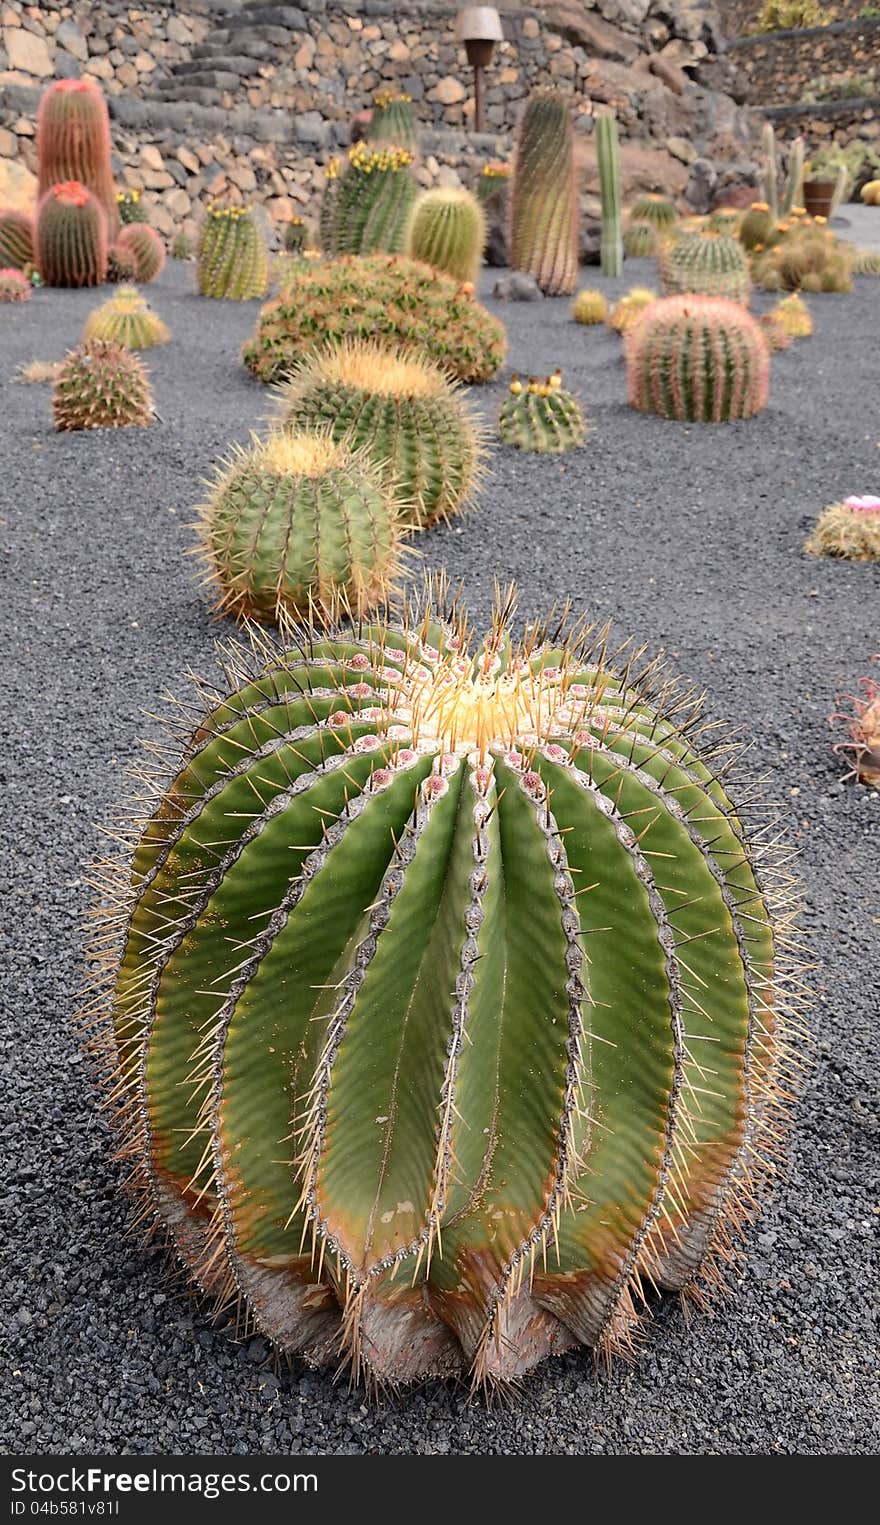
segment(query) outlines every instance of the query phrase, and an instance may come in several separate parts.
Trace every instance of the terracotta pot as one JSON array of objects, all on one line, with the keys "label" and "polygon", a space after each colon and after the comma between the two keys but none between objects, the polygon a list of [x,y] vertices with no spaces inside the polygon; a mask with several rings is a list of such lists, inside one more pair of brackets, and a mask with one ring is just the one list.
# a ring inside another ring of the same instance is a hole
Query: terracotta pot
[{"label": "terracotta pot", "polygon": [[830,218],[834,193],[837,183],[833,180],[814,180],[805,181],[803,191],[805,208],[808,214],[813,217],[819,216]]}]

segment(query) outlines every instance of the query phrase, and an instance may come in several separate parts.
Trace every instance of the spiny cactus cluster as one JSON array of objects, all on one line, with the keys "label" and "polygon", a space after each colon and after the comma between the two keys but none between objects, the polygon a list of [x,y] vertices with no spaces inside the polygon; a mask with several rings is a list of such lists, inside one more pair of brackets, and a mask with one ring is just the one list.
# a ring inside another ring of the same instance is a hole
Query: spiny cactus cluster
[{"label": "spiny cactus cluster", "polygon": [[147,213],[141,202],[141,194],[139,190],[127,188],[116,192],[116,201],[120,222],[124,225],[147,222]]},{"label": "spiny cactus cluster", "polygon": [[601,324],[607,322],[609,309],[605,296],[598,290],[586,288],[579,292],[572,305],[572,315],[575,321],[582,324],[589,325]]},{"label": "spiny cactus cluster", "polygon": [[23,272],[19,269],[11,267],[0,268],[0,303],[10,303],[27,301],[31,295],[31,284]]},{"label": "spiny cactus cluster", "polygon": [[95,340],[102,340],[134,350],[142,350],[169,342],[172,333],[137,289],[130,286],[121,286],[116,295],[90,314],[86,321],[80,341],[85,344]]},{"label": "spiny cactus cluster", "polygon": [[108,251],[107,274],[106,278],[108,282],[113,284],[134,282],[137,278],[137,262],[134,254],[131,250],[117,242],[109,247]]},{"label": "spiny cactus cluster", "polygon": [[657,228],[653,224],[645,222],[629,222],[623,233],[624,251],[629,258],[651,258],[657,254],[660,244]]},{"label": "spiny cactus cluster", "polygon": [[811,336],[813,331],[813,320],[807,305],[798,293],[793,293],[777,302],[773,312],[792,339],[806,338]]},{"label": "spiny cactus cluster", "polygon": [[853,496],[825,508],[804,548],[810,555],[836,557],[858,561],[880,561],[880,498],[872,495]]},{"label": "spiny cactus cluster", "polygon": [[739,242],[725,235],[695,233],[682,235],[664,249],[660,262],[659,271],[664,295],[670,295],[690,292],[708,296],[720,297],[747,304],[751,293],[751,281],[746,257]]},{"label": "spiny cactus cluster", "polygon": [[620,298],[609,313],[607,320],[608,325],[617,332],[625,334],[638,322],[645,310],[658,300],[658,293],[651,288],[641,287],[634,287]]},{"label": "spiny cactus cluster", "polygon": [[693,422],[718,422],[751,417],[766,406],[769,387],[769,350],[758,323],[737,303],[711,298],[680,296],[656,301],[626,338],[626,357],[629,399],[633,407],[672,419]]},{"label": "spiny cactus cluster", "polygon": [[778,224],[770,248],[753,250],[753,272],[756,283],[768,291],[851,292],[855,249],[838,240],[823,218],[809,219],[796,214],[790,221]]},{"label": "spiny cactus cluster", "polygon": [[156,279],[164,267],[166,256],[164,243],[154,229],[141,222],[133,222],[121,230],[116,247],[126,251],[134,261],[136,281],[147,283]]},{"label": "spiny cactus cluster", "polygon": [[647,1313],[645,1286],[698,1292],[713,1283],[774,1169],[799,1018],[790,885],[781,859],[729,798],[729,758],[704,730],[697,706],[653,667],[608,656],[608,632],[531,627],[519,648],[509,639],[510,591],[481,644],[442,586],[399,619],[290,634],[229,670],[227,691],[204,697],[203,712],[168,788],[159,789],[125,864],[110,863],[102,880],[107,912],[96,941],[105,952],[85,1019],[112,1029],[107,1091],[143,1214],[162,1225],[199,1288],[222,1303],[237,1296],[249,1321],[281,1352],[382,1385],[464,1373],[487,1389],[514,1381],[547,1356],[584,1344],[607,1357],[633,1352]]},{"label": "spiny cactus cluster", "polygon": [[372,109],[366,135],[371,142],[381,142],[405,148],[415,155],[418,149],[418,126],[410,95],[384,88],[374,96]]},{"label": "spiny cactus cluster", "polygon": [[574,164],[573,130],[569,100],[554,89],[541,89],[528,97],[518,132],[511,195],[510,247],[512,268],[532,275],[547,296],[574,293],[578,269],[578,211]]},{"label": "spiny cactus cluster", "polygon": [[3,209],[0,213],[0,264],[5,268],[13,268],[24,270],[33,263],[35,254],[34,245],[34,221],[24,213],[14,209]]},{"label": "spiny cactus cluster", "polygon": [[441,272],[405,258],[377,255],[366,258],[340,260],[301,270],[286,290],[263,308],[255,337],[244,345],[244,364],[264,382],[278,382],[291,372],[300,358],[317,346],[352,338],[375,339],[386,347],[418,349],[464,382],[480,382],[493,378],[503,361],[506,346],[503,326],[478,303],[469,290]]},{"label": "spiny cactus cluster", "polygon": [[215,206],[209,208],[202,225],[198,248],[196,277],[198,290],[203,296],[220,299],[249,300],[264,297],[268,276],[268,260],[265,245],[252,213],[241,207]]},{"label": "spiny cactus cluster", "polygon": [[462,282],[476,282],[481,264],[486,238],[486,220],[482,206],[473,194],[463,189],[440,189],[423,192],[414,205],[406,233],[406,251],[408,255],[447,273]]},{"label": "spiny cactus cluster", "polygon": [[561,453],[581,445],[586,435],[584,420],[578,402],[571,393],[563,389],[561,372],[557,370],[542,380],[532,377],[524,384],[515,373],[499,415],[499,432],[504,443],[525,451],[539,453]]},{"label": "spiny cactus cluster", "polygon": [[146,371],[140,361],[129,349],[99,340],[80,346],[66,357],[53,390],[53,409],[55,429],[61,431],[149,425],[154,415],[152,394]]},{"label": "spiny cactus cluster", "polygon": [[482,441],[473,415],[452,381],[438,366],[418,355],[385,349],[373,340],[353,340],[307,357],[281,392],[280,425],[290,433],[327,431],[336,442],[346,440],[370,453],[396,498],[401,523],[422,528],[460,512],[473,494],[477,481]]},{"label": "spiny cactus cluster", "polygon": [[54,185],[74,181],[83,184],[93,195],[103,211],[106,222],[105,237],[111,242],[118,232],[120,221],[111,163],[111,142],[108,110],[103,94],[94,79],[82,79],[54,81],[43,93],[38,109],[36,139],[38,162],[38,198],[44,198]]},{"label": "spiny cactus cluster", "polygon": [[95,196],[82,183],[71,181],[55,185],[47,191],[39,203],[36,224],[36,262],[45,285],[59,287],[82,287],[102,284],[106,278],[108,257],[105,214]]},{"label": "spiny cactus cluster", "polygon": [[408,224],[417,193],[416,183],[411,170],[413,155],[409,149],[396,146],[375,146],[361,140],[349,150],[347,165],[339,178],[327,181],[334,207],[332,226],[326,217],[327,242],[322,244],[325,253],[336,255],[363,255],[377,252],[396,253],[404,249]]},{"label": "spiny cactus cluster", "polygon": [[668,233],[674,226],[678,218],[677,210],[673,201],[664,195],[653,193],[645,193],[636,198],[629,210],[629,218],[632,223],[653,225],[655,228]]},{"label": "spiny cactus cluster", "polygon": [[851,766],[851,775],[866,785],[880,788],[880,683],[870,677],[860,679],[860,694],[838,696],[837,703],[848,707],[832,716],[832,721],[844,721],[847,729],[847,739],[836,744],[835,750],[847,756]]},{"label": "spiny cactus cluster", "polygon": [[306,224],[302,218],[294,214],[285,225],[283,237],[283,247],[286,253],[299,254],[304,250],[306,244],[307,232]]},{"label": "spiny cactus cluster", "polygon": [[393,490],[370,454],[346,442],[334,443],[325,432],[277,433],[245,450],[237,450],[220,471],[208,501],[200,509],[200,542],[207,569],[206,580],[215,588],[217,611],[269,623],[286,614],[310,617],[313,611],[327,617],[342,607],[359,616],[388,598],[401,565],[400,528]]},{"label": "spiny cactus cluster", "polygon": [[793,338],[777,309],[760,315],[758,321],[766,341],[771,352],[781,351],[789,348],[793,342]]}]

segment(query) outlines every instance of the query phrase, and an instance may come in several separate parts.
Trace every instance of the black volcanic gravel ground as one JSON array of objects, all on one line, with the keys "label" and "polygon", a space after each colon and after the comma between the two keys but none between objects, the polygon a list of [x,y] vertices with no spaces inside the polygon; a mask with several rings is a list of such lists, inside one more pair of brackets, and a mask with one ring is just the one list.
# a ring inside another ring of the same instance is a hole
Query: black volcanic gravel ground
[{"label": "black volcanic gravel ground", "polygon": [[[95,823],[109,821],[162,690],[183,690],[183,669],[212,670],[212,626],[187,552],[200,481],[231,440],[243,441],[267,414],[267,396],[238,365],[238,347],[255,323],[258,306],[201,302],[192,293],[192,270],[176,265],[150,291],[175,340],[149,357],[162,422],[150,429],[54,436],[47,388],[10,384],[19,362],[57,357],[74,342],[95,294],[41,291],[29,304],[0,310],[0,527],[5,569],[0,677],[4,723],[1,880],[3,895],[2,1067],[3,1449],[44,1453],[871,1453],[878,1444],[876,1241],[880,793],[843,783],[827,721],[837,690],[851,690],[879,645],[880,567],[811,561],[801,550],[811,519],[830,500],[880,489],[876,340],[880,282],[859,279],[854,296],[812,298],[816,337],[773,359],[772,403],[759,419],[735,426],[685,427],[629,411],[618,338],[570,322],[567,301],[498,306],[510,330],[510,364],[527,373],[560,365],[587,407],[593,431],[586,450],[557,461],[498,450],[477,512],[422,541],[429,565],[463,577],[476,616],[487,615],[494,576],[519,579],[526,615],[562,597],[667,651],[677,668],[707,688],[711,710],[754,735],[754,768],[766,773],[800,849],[809,928],[819,954],[815,1061],[793,1131],[791,1170],[753,1231],[736,1296],[712,1321],[665,1306],[636,1365],[597,1375],[586,1352],[543,1367],[509,1405],[488,1409],[439,1384],[375,1406],[320,1374],[271,1370],[262,1339],[239,1344],[168,1278],[159,1250],[142,1252],[129,1238],[108,1135],[72,1023]],[[505,378],[475,395],[494,419]],[[617,290],[654,273],[635,261]]]}]

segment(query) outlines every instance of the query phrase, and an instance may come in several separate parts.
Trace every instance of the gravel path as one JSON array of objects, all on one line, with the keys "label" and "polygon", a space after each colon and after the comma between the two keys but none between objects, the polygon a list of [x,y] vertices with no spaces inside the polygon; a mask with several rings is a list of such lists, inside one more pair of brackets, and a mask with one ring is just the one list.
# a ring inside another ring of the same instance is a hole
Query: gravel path
[{"label": "gravel path", "polygon": [[[843,783],[827,721],[837,690],[851,689],[879,645],[880,568],[812,561],[801,553],[809,522],[827,501],[880,488],[875,339],[880,283],[860,279],[854,296],[812,298],[816,337],[775,359],[771,407],[747,425],[685,428],[628,411],[618,338],[572,324],[565,301],[503,307],[515,368],[545,372],[558,363],[586,404],[593,430],[587,449],[557,462],[498,452],[477,513],[423,540],[428,563],[464,577],[475,615],[486,616],[494,576],[520,580],[524,615],[563,597],[668,651],[674,666],[707,687],[712,710],[755,736],[754,758],[799,845],[810,932],[820,956],[814,1061],[793,1135],[791,1171],[753,1232],[735,1297],[714,1319],[686,1321],[667,1303],[635,1365],[598,1375],[586,1353],[545,1365],[512,1403],[489,1410],[438,1384],[374,1407],[321,1374],[271,1370],[262,1339],[238,1343],[167,1277],[162,1255],[129,1240],[110,1144],[72,1024],[94,823],[109,821],[163,690],[183,691],[183,669],[211,670],[214,635],[187,551],[200,480],[231,440],[244,441],[268,411],[267,397],[236,363],[239,344],[255,323],[257,306],[201,302],[191,294],[190,269],[176,265],[150,291],[175,340],[150,360],[162,422],[150,430],[54,436],[46,387],[9,384],[19,362],[57,357],[75,340],[93,294],[52,292],[0,313],[1,530],[5,567],[0,695],[6,730],[0,880],[5,905],[2,1012],[4,1294],[2,1447],[42,1453],[871,1453],[878,1448],[876,1239],[880,794]],[[494,417],[505,382],[477,394]],[[623,287],[653,272],[632,261]]]}]

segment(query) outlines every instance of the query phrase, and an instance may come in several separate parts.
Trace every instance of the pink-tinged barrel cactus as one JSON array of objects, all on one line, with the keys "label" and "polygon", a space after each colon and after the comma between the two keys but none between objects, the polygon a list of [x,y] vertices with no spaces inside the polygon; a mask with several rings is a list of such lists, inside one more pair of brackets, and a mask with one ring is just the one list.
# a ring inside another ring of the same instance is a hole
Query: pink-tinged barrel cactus
[{"label": "pink-tinged barrel cactus", "polygon": [[100,88],[93,79],[58,80],[47,87],[41,99],[37,116],[38,196],[43,197],[55,184],[75,180],[85,185],[94,195],[104,211],[109,238],[113,239],[119,228],[119,212],[112,174],[110,125],[106,101]]},{"label": "pink-tinged barrel cactus", "polygon": [[[847,729],[847,739],[836,743],[835,750],[847,756],[852,765],[850,776],[865,784],[880,788],[880,682],[870,676],[860,679],[860,694],[838,696],[838,704],[848,706],[832,715],[832,722],[845,722]],[[880,661],[880,653],[873,660]]]},{"label": "pink-tinged barrel cactus", "polygon": [[108,261],[107,224],[103,209],[92,193],[80,182],[70,181],[53,186],[42,199],[38,209],[36,229],[36,259],[41,278],[46,285],[58,287],[82,287],[102,284],[106,278]]},{"label": "pink-tinged barrel cactus", "polygon": [[740,304],[723,299],[681,295],[653,302],[625,338],[629,401],[633,407],[668,418],[692,422],[718,422],[749,418],[763,409],[768,399],[770,357],[767,343],[759,325]]},{"label": "pink-tinged barrel cactus", "polygon": [[858,561],[880,561],[880,497],[872,495],[853,496],[826,508],[820,516],[805,548],[810,555],[838,557]]},{"label": "pink-tinged barrel cactus", "polygon": [[14,268],[2,268],[0,272],[0,303],[24,302],[31,297],[31,285],[27,278],[21,270]]},{"label": "pink-tinged barrel cactus", "polygon": [[34,262],[34,228],[33,219],[23,212],[10,208],[0,210],[0,264],[5,268],[13,268],[24,270]]}]

